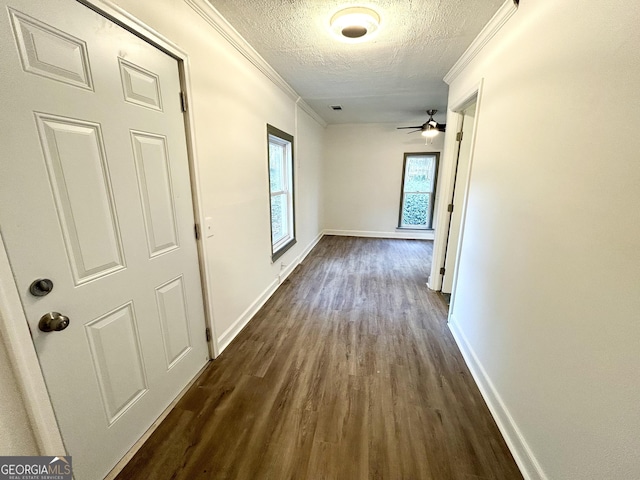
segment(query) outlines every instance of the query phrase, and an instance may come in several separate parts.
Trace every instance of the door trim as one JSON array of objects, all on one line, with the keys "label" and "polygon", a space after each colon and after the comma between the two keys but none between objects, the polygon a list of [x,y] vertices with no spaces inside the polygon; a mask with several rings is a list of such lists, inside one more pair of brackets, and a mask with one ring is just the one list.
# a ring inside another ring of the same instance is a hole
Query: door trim
[{"label": "door trim", "polygon": [[55,456],[66,453],[43,376],[19,295],[19,291],[14,279],[3,239],[0,235],[0,329],[2,329],[10,365],[14,372],[24,406],[27,413],[40,455],[50,455]]},{"label": "door trim", "polygon": [[449,311],[453,310],[461,247],[463,240],[470,179],[470,173],[472,169],[475,149],[476,135],[484,83],[484,77],[478,83],[455,101],[448,110],[447,117],[447,136],[445,140],[445,152],[441,170],[445,177],[441,179],[440,185],[444,187],[439,193],[437,206],[438,216],[436,220],[434,244],[431,269],[428,286],[432,290],[441,291],[443,277],[440,273],[440,266],[444,265],[447,245],[448,228],[451,215],[447,210],[447,205],[452,197],[454,187],[453,180],[455,176],[456,158],[458,150],[456,135],[461,126],[463,116],[462,112],[475,101],[477,106],[474,120],[471,131],[471,140],[469,168],[462,205],[458,206],[462,209],[459,238],[457,247],[457,261],[455,266]]},{"label": "door trim", "polygon": [[[4,242],[0,234],[0,323],[10,364],[14,372],[40,454],[54,456],[66,453],[61,435],[49,396],[28,325],[27,319],[20,300],[18,287],[15,283]],[[80,3],[109,19],[174,58],[178,61],[181,86],[188,99],[192,99],[191,92],[190,67],[188,55],[175,44],[118,6],[107,0],[76,0]],[[191,187],[195,221],[199,226],[205,224],[205,217],[201,200],[200,175],[196,152],[193,108],[188,108],[184,118]],[[202,325],[202,336],[206,327],[211,328],[212,340],[208,344],[210,359],[216,358],[219,353],[216,338],[212,301],[209,287],[212,283],[206,246],[202,234],[197,240],[198,257],[206,326]]]}]

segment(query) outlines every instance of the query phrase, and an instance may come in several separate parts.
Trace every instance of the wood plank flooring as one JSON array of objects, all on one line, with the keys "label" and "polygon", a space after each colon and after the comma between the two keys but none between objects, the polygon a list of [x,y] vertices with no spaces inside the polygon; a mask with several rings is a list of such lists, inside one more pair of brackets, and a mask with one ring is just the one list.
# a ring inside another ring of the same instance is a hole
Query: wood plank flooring
[{"label": "wood plank flooring", "polygon": [[117,478],[121,479],[334,479],[517,480],[521,476],[446,326],[446,306],[440,295],[426,289],[433,243],[426,241],[370,239],[326,236],[218,359],[214,360]]}]

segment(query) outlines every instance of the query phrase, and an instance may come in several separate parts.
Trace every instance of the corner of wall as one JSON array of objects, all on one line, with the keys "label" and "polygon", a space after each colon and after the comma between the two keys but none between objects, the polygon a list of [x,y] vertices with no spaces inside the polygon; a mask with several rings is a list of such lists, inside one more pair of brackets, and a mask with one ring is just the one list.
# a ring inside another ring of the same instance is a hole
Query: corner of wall
[{"label": "corner of wall", "polygon": [[225,331],[221,334],[217,340],[218,356],[226,349],[233,340],[247,325],[256,314],[266,303],[276,291],[278,288],[304,260],[324,236],[324,232],[321,231],[304,249],[301,254],[292,261],[277,277]]}]

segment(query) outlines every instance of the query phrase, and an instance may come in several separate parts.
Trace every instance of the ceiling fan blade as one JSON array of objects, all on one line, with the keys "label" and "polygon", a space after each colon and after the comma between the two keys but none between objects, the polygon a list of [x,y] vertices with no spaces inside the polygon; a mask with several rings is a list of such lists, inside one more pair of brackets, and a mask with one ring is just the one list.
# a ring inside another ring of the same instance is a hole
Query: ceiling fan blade
[{"label": "ceiling fan blade", "polygon": [[422,128],[421,127],[416,130],[412,130],[414,131],[407,132],[407,134],[416,133],[414,132],[422,131]]},{"label": "ceiling fan blade", "polygon": [[421,126],[407,126],[405,127],[397,127],[397,129],[409,129],[411,128],[416,129],[420,129],[423,127]]},{"label": "ceiling fan blade", "polygon": [[441,132],[446,132],[446,124],[437,124],[437,130]]}]

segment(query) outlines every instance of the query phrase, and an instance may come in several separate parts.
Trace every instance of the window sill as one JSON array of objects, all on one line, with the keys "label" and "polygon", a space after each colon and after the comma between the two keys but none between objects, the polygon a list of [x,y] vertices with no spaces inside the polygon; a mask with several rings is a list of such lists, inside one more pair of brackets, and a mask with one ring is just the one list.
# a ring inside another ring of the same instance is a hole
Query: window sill
[{"label": "window sill", "polygon": [[412,231],[429,232],[434,232],[434,230],[433,228],[429,228],[409,227],[396,227],[396,230],[402,231],[406,231],[408,230]]},{"label": "window sill", "polygon": [[285,253],[296,244],[296,239],[294,238],[287,243],[281,247],[275,252],[272,253],[272,263],[273,263],[281,257]]}]

